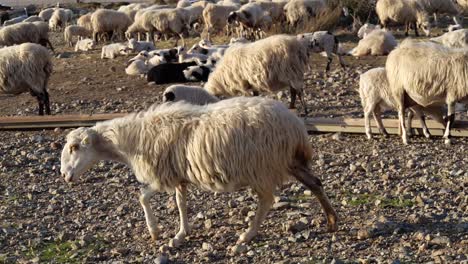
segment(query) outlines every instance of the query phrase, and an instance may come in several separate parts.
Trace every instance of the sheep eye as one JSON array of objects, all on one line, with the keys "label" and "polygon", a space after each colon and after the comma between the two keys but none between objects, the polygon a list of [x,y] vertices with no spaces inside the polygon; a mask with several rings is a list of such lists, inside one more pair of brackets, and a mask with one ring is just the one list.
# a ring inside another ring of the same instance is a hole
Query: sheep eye
[{"label": "sheep eye", "polygon": [[78,144],[74,144],[70,146],[70,153],[75,152],[73,151],[78,151],[79,149],[79,145]]}]

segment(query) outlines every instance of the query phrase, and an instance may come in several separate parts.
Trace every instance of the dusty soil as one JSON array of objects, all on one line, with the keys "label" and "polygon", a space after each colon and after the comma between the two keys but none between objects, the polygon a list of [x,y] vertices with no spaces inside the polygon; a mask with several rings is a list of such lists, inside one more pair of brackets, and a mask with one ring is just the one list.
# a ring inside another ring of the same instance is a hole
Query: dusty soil
[{"label": "dusty soil", "polygon": [[[138,199],[140,185],[126,166],[102,161],[74,184],[66,184],[59,175],[60,153],[67,130],[27,132],[0,132],[0,259],[0,263],[30,262],[83,263],[109,262],[180,263],[408,263],[434,262],[439,263],[458,263],[468,261],[468,200],[466,194],[468,175],[468,139],[455,139],[453,146],[445,146],[440,138],[431,139],[413,138],[411,146],[404,146],[398,137],[367,139],[362,135],[320,134],[309,135],[315,150],[313,169],[322,178],[326,190],[339,215],[339,232],[325,233],[325,220],[318,203],[300,183],[288,183],[278,192],[275,207],[269,214],[260,233],[252,243],[232,254],[230,248],[244,229],[256,208],[255,197],[248,191],[229,194],[216,194],[204,192],[194,187],[190,189],[189,214],[192,232],[180,249],[167,248],[167,243],[177,230],[178,214],[171,194],[160,193],[151,201],[162,229],[161,237],[156,242],[151,242]],[[54,58],[54,71],[49,86],[53,114],[125,112],[139,111],[160,100],[165,86],[149,86],[144,79],[127,76],[124,71],[127,58],[121,57],[114,60],[100,60],[100,50],[84,53],[77,53],[65,46],[61,35],[54,33],[52,39],[58,54],[69,52],[70,58]],[[363,117],[357,90],[359,74],[371,68],[384,65],[386,57],[345,58],[349,68],[342,70],[335,58],[330,74],[324,75],[326,59],[314,54],[311,59],[311,71],[306,74],[306,97],[311,116],[334,117]],[[38,109],[37,102],[28,93],[14,97],[0,95],[0,115],[35,115]],[[345,35],[340,35],[347,48],[355,46],[358,39]],[[287,101],[287,91],[267,96]],[[466,119],[466,112],[457,117]]]}]

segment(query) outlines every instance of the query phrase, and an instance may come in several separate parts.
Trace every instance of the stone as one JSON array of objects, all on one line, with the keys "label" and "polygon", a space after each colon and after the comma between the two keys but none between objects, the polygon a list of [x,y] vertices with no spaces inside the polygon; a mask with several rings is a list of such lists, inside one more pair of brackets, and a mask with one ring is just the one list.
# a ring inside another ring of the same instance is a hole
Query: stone
[{"label": "stone", "polygon": [[231,251],[235,254],[242,254],[246,252],[247,252],[248,249],[246,245],[240,244],[241,245],[236,245],[233,247],[232,247]]},{"label": "stone", "polygon": [[169,262],[169,260],[167,256],[163,255],[159,256],[153,261],[156,264],[168,264]]}]

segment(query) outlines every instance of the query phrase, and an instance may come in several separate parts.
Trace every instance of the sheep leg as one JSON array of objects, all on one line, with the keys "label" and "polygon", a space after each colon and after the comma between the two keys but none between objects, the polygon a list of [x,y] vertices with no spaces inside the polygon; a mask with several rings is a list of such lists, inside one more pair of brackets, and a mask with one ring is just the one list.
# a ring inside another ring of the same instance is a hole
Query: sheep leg
[{"label": "sheep leg", "polygon": [[413,24],[415,32],[415,36],[418,37],[419,37],[418,27],[416,22],[414,23]]},{"label": "sheep leg", "polygon": [[433,14],[434,20],[434,24],[437,28],[438,24],[438,20],[437,13],[435,13]]},{"label": "sheep leg", "polygon": [[237,244],[247,243],[251,241],[256,234],[257,234],[262,222],[265,218],[273,203],[274,199],[272,192],[265,193],[261,192],[258,192],[258,204],[256,213],[253,221],[249,224],[249,228],[242,234],[240,236],[237,242]]},{"label": "sheep leg", "polygon": [[303,107],[305,116],[307,116],[308,112],[307,106],[306,105],[305,100],[303,96],[304,91],[303,90],[298,93],[299,100],[300,100]]},{"label": "sheep leg", "polygon": [[403,142],[406,145],[408,145],[408,137],[405,126],[405,107],[400,105],[398,113],[400,124],[401,133]]},{"label": "sheep leg", "polygon": [[295,109],[295,104],[297,93],[296,89],[295,89],[292,87],[290,87],[290,92],[291,96],[290,101],[289,109]]},{"label": "sheep leg", "polygon": [[171,241],[170,244],[173,247],[177,247],[181,245],[184,239],[188,233],[189,231],[189,227],[187,213],[186,196],[187,198],[187,189],[185,184],[180,184],[180,185],[176,187],[176,201],[179,212],[180,222],[180,227],[179,231]]},{"label": "sheep leg", "polygon": [[340,64],[343,69],[346,69],[346,65],[342,56],[338,54],[335,54],[338,56]]},{"label": "sheep leg", "polygon": [[445,139],[445,144],[449,145],[450,143],[451,145],[451,137],[450,130],[452,129],[455,119],[455,102],[450,102],[449,104],[448,102],[447,120],[448,120],[446,126],[446,127],[443,138]]},{"label": "sheep leg", "polygon": [[323,189],[323,185],[319,178],[311,174],[310,170],[306,167],[308,166],[303,164],[302,165],[303,161],[299,161],[302,162],[293,167],[292,175],[299,181],[310,189],[317,198],[318,199],[327,218],[327,228],[329,232],[334,232],[338,230],[337,221],[337,215]]},{"label": "sheep leg", "polygon": [[141,190],[141,194],[139,198],[140,204],[142,205],[144,212],[146,220],[146,223],[150,233],[152,239],[154,242],[157,238],[158,232],[157,222],[152,210],[149,202],[151,198],[155,193],[156,192],[149,187],[146,188],[142,188]]},{"label": "sheep leg", "polygon": [[43,103],[45,107],[45,111],[47,115],[50,115],[51,114],[50,105],[49,96],[48,92],[44,89],[43,102]]},{"label": "sheep leg", "polygon": [[327,73],[330,69],[330,66],[332,62],[332,57],[327,54],[327,60],[326,71]]},{"label": "sheep leg", "polygon": [[406,38],[409,34],[410,23],[409,25],[409,23],[406,24],[405,34]]},{"label": "sheep leg", "polygon": [[379,129],[380,133],[384,135],[384,137],[388,137],[389,135],[384,126],[381,117],[381,109],[379,105],[377,105],[374,107],[373,114],[374,120],[375,120]]},{"label": "sheep leg", "polygon": [[[370,107],[366,107],[365,112],[364,110],[365,127],[365,132],[367,136],[368,139],[372,139],[372,135],[370,121],[370,115],[373,109]],[[377,122],[376,118],[375,121]],[[375,119],[375,114],[374,117]]]},{"label": "sheep leg", "polygon": [[407,126],[406,130],[409,137],[413,136],[412,135],[412,121],[415,114],[419,116],[417,117],[420,117],[418,113],[413,112],[413,108],[412,110],[411,108],[408,114],[408,119]]}]

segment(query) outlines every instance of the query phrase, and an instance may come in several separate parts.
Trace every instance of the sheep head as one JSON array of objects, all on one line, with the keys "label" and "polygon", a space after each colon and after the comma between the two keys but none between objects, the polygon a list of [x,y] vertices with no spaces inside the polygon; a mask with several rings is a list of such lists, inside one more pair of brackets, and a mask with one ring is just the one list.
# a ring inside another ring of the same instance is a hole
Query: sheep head
[{"label": "sheep head", "polygon": [[61,158],[61,166],[60,171],[66,182],[72,182],[99,161],[101,156],[97,146],[99,142],[97,132],[89,128],[78,128],[69,133],[66,138],[66,143],[62,151]]}]

